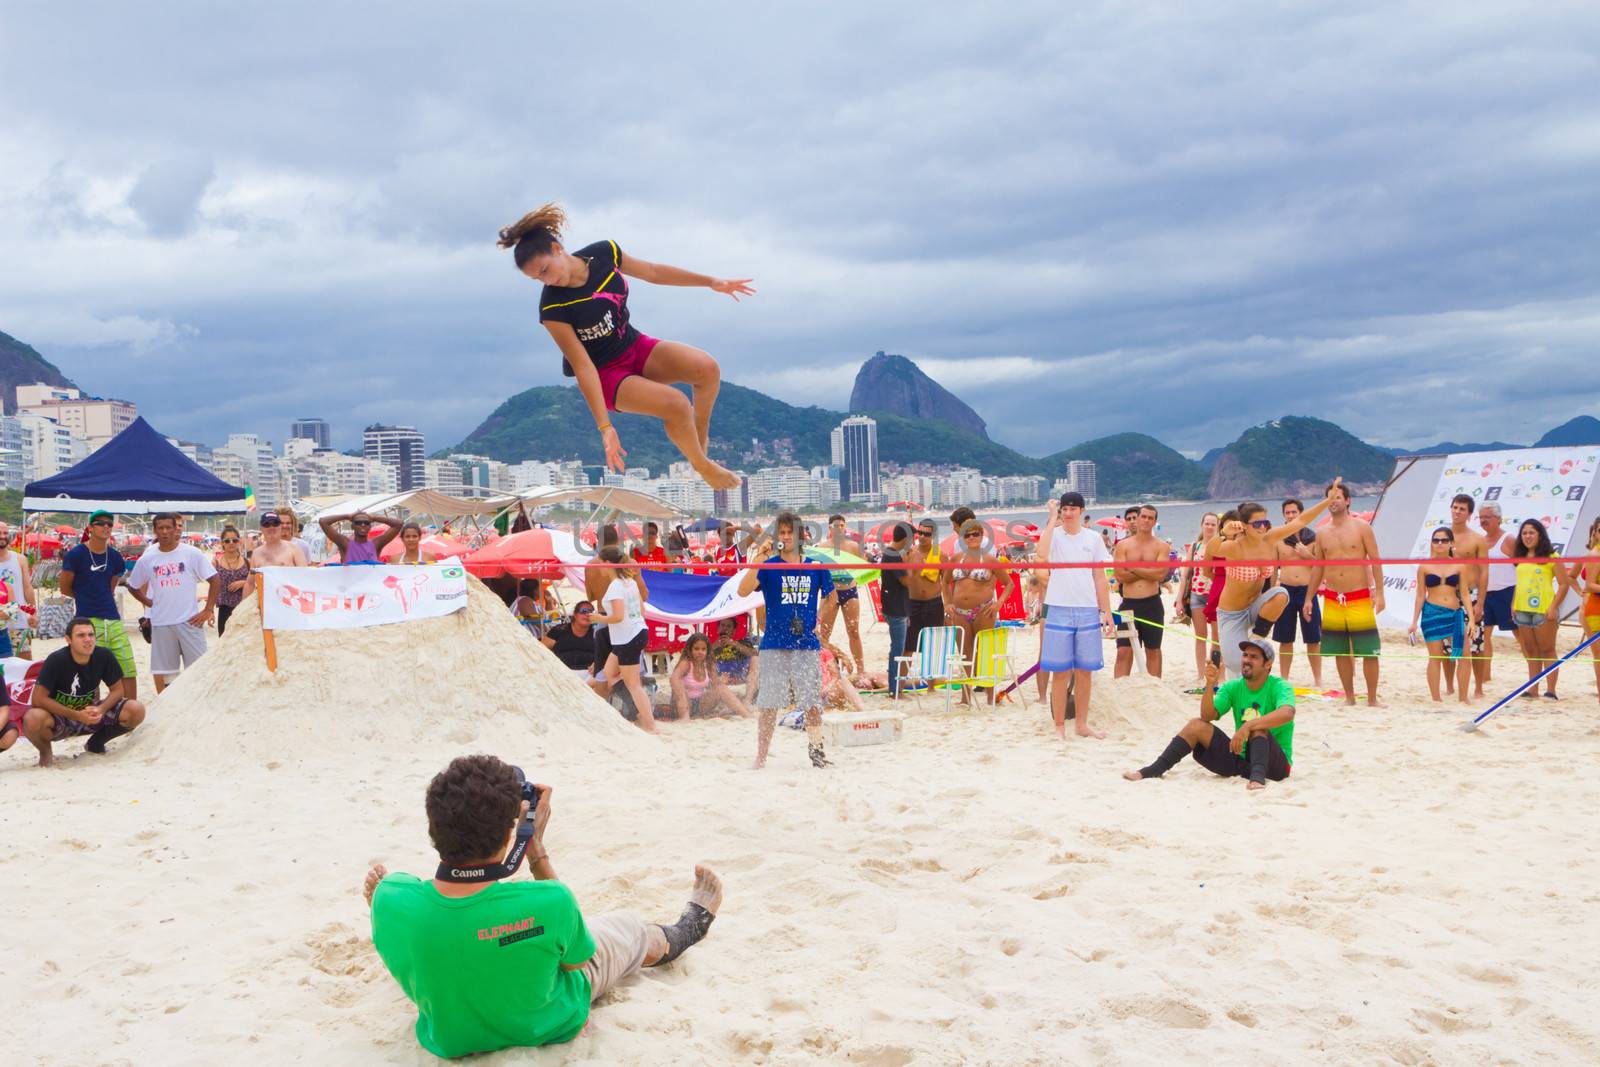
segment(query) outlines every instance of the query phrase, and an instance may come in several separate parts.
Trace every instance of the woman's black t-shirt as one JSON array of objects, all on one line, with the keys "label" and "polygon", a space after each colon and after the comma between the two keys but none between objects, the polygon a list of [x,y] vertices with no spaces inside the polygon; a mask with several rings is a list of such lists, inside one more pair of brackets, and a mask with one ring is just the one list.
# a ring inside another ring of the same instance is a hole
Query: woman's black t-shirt
[{"label": "woman's black t-shirt", "polygon": [[[631,325],[627,306],[628,286],[620,268],[620,251],[614,241],[607,240],[588,245],[572,254],[589,261],[589,276],[582,285],[574,287],[543,286],[540,301],[540,322],[559,321],[571,326],[596,368],[618,359],[638,338],[639,334]],[[576,376],[572,368],[563,358],[563,374],[569,377]]]},{"label": "woman's black t-shirt", "polygon": [[575,670],[587,670],[593,666],[597,653],[595,632],[592,628],[581,636],[574,634],[568,623],[551,629],[547,635],[553,642],[552,652],[569,668]]}]

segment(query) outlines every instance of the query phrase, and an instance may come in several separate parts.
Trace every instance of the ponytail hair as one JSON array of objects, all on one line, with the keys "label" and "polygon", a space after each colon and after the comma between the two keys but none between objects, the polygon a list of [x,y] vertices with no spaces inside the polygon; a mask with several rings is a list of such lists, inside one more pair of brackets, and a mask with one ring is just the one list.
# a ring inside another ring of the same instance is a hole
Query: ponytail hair
[{"label": "ponytail hair", "polygon": [[497,244],[500,249],[512,249],[514,262],[519,272],[533,257],[548,253],[559,244],[561,233],[566,223],[565,213],[557,203],[551,202],[525,215],[515,223],[500,230]]}]

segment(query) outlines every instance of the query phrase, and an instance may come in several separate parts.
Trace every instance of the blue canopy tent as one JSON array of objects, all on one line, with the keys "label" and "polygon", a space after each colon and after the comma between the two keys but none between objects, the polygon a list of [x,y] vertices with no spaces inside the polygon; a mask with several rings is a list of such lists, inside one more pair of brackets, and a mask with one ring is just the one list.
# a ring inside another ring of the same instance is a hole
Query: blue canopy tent
[{"label": "blue canopy tent", "polygon": [[25,485],[23,509],[32,512],[89,512],[102,509],[120,514],[145,514],[164,511],[192,513],[229,513],[246,511],[249,490],[227,484],[191,460],[140,417],[94,453],[63,472]]}]

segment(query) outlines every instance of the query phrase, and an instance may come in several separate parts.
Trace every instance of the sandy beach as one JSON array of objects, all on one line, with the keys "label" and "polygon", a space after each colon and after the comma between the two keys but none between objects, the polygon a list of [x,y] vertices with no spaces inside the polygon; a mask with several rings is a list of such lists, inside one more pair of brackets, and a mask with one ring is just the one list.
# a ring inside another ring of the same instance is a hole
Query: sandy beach
[{"label": "sandy beach", "polygon": [[[1169,652],[1172,680],[1100,677],[1092,714],[1108,740],[1055,742],[1039,704],[946,713],[939,698],[911,703],[902,743],[835,751],[825,774],[808,766],[800,732],[780,730],[767,770],[751,772],[755,724],[718,720],[669,726],[658,741],[615,721],[514,629],[485,634],[472,615],[338,635],[286,635],[283,679],[260,685],[259,633],[246,612],[199,666],[151,704],[149,724],[96,758],[75,741],[58,746],[59,770],[39,770],[25,741],[0,758],[0,777],[12,814],[0,888],[13,914],[0,969],[8,997],[6,1062],[48,1064],[415,1064],[433,1060],[412,1039],[413,1011],[374,953],[359,885],[370,862],[425,874],[432,864],[421,801],[425,782],[455,754],[491,750],[555,787],[550,854],[588,913],[631,907],[650,919],[677,915],[695,860],[711,863],[726,879],[726,905],[705,945],[607,996],[572,1044],[492,1054],[474,1062],[561,1064],[1009,1064],[1204,1062],[1379,1064],[1579,1063],[1600,1060],[1593,963],[1600,864],[1582,833],[1600,804],[1600,717],[1588,660],[1563,673],[1563,701],[1521,701],[1469,736],[1462,706],[1429,703],[1420,658],[1386,659],[1384,711],[1308,699],[1298,709],[1295,774],[1258,795],[1187,762],[1161,781],[1126,783],[1118,773],[1147,762],[1195,709],[1187,641]],[[1491,689],[1505,691],[1524,670],[1507,640]],[[887,645],[881,625],[867,633],[875,660]],[[466,636],[483,643],[475,657],[454,647]],[[1391,634],[1386,655],[1416,655]]]}]

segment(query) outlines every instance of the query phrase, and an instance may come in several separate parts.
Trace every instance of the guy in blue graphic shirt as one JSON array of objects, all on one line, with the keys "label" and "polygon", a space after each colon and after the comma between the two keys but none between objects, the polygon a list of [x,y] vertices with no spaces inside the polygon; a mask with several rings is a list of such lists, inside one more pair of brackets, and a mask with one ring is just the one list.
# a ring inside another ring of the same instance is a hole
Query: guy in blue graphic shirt
[{"label": "guy in blue graphic shirt", "polygon": [[[830,765],[824,753],[821,723],[821,645],[816,633],[819,605],[836,595],[828,571],[821,569],[780,569],[746,570],[739,587],[741,595],[748,595],[759,588],[765,600],[766,624],[760,647],[760,681],[755,703],[759,711],[757,769],[764,765],[780,709],[796,707],[804,710],[811,763],[819,769]],[[752,557],[767,563],[805,564],[799,533],[801,525],[798,515],[786,509],[778,514],[774,524],[779,552],[765,558],[773,539],[765,536],[752,552]]]}]

